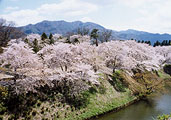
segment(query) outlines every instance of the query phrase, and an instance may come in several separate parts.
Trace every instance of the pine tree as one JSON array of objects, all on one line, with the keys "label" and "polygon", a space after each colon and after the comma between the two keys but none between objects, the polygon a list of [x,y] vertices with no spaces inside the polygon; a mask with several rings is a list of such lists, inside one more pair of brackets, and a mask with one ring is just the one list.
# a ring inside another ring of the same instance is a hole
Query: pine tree
[{"label": "pine tree", "polygon": [[148,41],[148,44],[151,45],[151,41]]},{"label": "pine tree", "polygon": [[169,45],[171,45],[171,40],[169,40]]},{"label": "pine tree", "polygon": [[55,41],[54,41],[52,33],[50,33],[49,38],[50,39],[49,44],[54,44]]},{"label": "pine tree", "polygon": [[169,44],[168,40],[165,41],[165,46],[168,46]]},{"label": "pine tree", "polygon": [[161,46],[165,46],[166,44],[166,40],[163,40],[161,44]]},{"label": "pine tree", "polygon": [[156,46],[160,46],[162,44],[158,41],[156,41]]},{"label": "pine tree", "polygon": [[91,33],[91,38],[95,39],[95,43],[97,47],[98,45],[98,39],[97,41],[98,35],[98,29],[93,29]]},{"label": "pine tree", "polygon": [[38,41],[36,38],[33,42],[33,50],[36,54],[39,50]]},{"label": "pine tree", "polygon": [[54,38],[53,37],[52,33],[50,33],[49,38],[50,39]]},{"label": "pine tree", "polygon": [[42,41],[43,40],[47,39],[47,37],[46,33],[43,33],[41,36]]}]

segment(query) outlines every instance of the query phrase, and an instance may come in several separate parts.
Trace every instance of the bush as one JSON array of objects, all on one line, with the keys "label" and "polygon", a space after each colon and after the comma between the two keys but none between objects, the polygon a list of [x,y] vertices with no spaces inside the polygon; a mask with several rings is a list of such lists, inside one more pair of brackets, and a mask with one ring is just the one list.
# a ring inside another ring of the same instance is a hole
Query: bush
[{"label": "bush", "polygon": [[170,120],[171,118],[171,112],[170,115],[168,115],[164,114],[157,117],[157,120]]},{"label": "bush", "polygon": [[6,111],[7,110],[6,107],[5,108],[3,103],[0,103],[0,115],[3,115]]},{"label": "bush", "polygon": [[163,69],[165,70],[163,71],[171,76],[171,64],[167,65],[165,65]]},{"label": "bush", "polygon": [[90,92],[89,91],[85,91],[83,92],[73,96],[67,96],[66,99],[67,97],[67,102],[72,105],[76,108],[85,107],[89,104],[89,100]]},{"label": "bush", "polygon": [[111,85],[113,85],[115,89],[116,90],[120,92],[125,92],[126,90],[125,91],[126,86],[127,86],[123,77],[122,78],[122,73],[119,71],[115,71],[117,72],[113,73],[112,77],[111,75],[112,81],[111,80],[109,81]]}]

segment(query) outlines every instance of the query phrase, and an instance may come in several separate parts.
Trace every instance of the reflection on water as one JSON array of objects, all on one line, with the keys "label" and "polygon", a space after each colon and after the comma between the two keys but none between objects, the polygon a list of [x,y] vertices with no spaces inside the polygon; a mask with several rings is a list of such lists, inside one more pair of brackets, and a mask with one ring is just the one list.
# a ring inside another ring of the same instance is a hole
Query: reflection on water
[{"label": "reflection on water", "polygon": [[166,89],[170,91],[166,93],[161,95],[158,95],[158,97],[154,97],[147,100],[149,101],[140,101],[126,108],[121,110],[118,112],[105,114],[105,115],[98,118],[92,120],[151,120],[160,114],[170,114],[171,112],[171,88],[168,88]]}]

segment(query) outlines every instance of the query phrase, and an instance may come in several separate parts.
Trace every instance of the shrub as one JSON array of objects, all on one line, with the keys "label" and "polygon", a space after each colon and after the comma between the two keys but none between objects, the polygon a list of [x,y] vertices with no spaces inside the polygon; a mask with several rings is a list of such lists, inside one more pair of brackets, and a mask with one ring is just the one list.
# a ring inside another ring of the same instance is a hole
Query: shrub
[{"label": "shrub", "polygon": [[90,92],[89,91],[85,91],[80,93],[76,95],[71,96],[73,95],[68,95],[66,98],[68,103],[72,105],[76,108],[85,107],[88,105],[89,101]]},{"label": "shrub", "polygon": [[126,84],[124,79],[122,75],[120,74],[123,74],[119,72],[121,71],[117,71],[114,73],[113,74],[111,77],[113,79],[109,81],[112,86],[113,84],[113,86],[117,91],[121,92],[125,92],[126,90],[125,89],[127,85]]},{"label": "shrub", "polygon": [[163,71],[171,76],[171,64],[167,65],[165,65],[163,69],[165,70]]},{"label": "shrub", "polygon": [[157,118],[157,120],[170,120],[171,118],[171,112],[170,115],[162,114],[164,115],[159,115]]},{"label": "shrub", "polygon": [[7,110],[6,107],[5,108],[3,103],[0,103],[0,115],[3,115],[6,111]]}]

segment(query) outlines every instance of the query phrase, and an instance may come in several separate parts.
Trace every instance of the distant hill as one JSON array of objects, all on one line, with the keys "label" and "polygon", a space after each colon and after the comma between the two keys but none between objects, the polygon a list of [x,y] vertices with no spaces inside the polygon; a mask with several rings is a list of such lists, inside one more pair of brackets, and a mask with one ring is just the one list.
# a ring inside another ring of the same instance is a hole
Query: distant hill
[{"label": "distant hill", "polygon": [[114,36],[116,36],[121,39],[134,39],[138,40],[151,41],[152,44],[154,44],[154,42],[158,40],[158,41],[162,42],[160,41],[167,40],[171,40],[171,35],[169,34],[161,34],[155,33],[157,34],[151,33],[150,33],[142,31],[133,30],[131,29],[127,29],[129,30],[116,32],[115,31]]},{"label": "distant hill", "polygon": [[[26,34],[34,33],[41,34],[44,32],[48,34],[53,33],[63,34],[63,35],[67,33],[68,32],[75,32],[78,28],[82,28],[83,27],[88,28],[91,30],[95,28],[99,29],[101,31],[105,29],[107,29],[98,24],[90,22],[84,22],[86,23],[79,21],[72,22],[60,21],[43,21],[36,24],[30,24],[22,27],[18,27]],[[169,34],[158,34],[150,33],[142,31],[132,30],[133,29],[129,29],[125,31],[117,31],[113,30],[112,36],[113,34],[113,39],[127,40],[130,39],[142,40],[146,41],[150,40],[152,44],[156,41],[171,40],[171,35]]]},{"label": "distant hill", "polygon": [[61,21],[43,21],[39,23],[33,25],[31,24],[21,27],[19,28],[27,34],[33,33],[42,34],[44,32],[48,34],[53,33],[51,34],[57,33],[62,34],[66,34],[68,32],[73,32],[77,30],[79,28],[86,27],[84,28],[89,28],[91,30],[95,28],[102,30],[105,29],[104,27],[94,23],[88,22],[84,23],[80,21],[71,22]]}]

